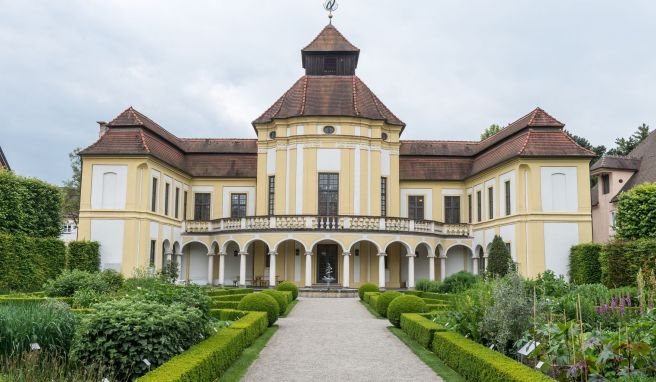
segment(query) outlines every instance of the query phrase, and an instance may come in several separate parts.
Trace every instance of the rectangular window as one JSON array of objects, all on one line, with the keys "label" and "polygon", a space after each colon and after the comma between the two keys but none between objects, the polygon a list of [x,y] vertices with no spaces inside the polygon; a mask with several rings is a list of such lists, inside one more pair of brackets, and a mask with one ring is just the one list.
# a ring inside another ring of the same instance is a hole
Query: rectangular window
[{"label": "rectangular window", "polygon": [[472,195],[470,194],[469,193],[467,197],[468,209],[468,222],[471,223],[473,218],[472,211],[473,207],[472,206]]},{"label": "rectangular window", "polygon": [[268,214],[270,215],[274,215],[275,190],[275,176],[269,176],[268,179],[269,182],[268,187]]},{"label": "rectangular window", "polygon": [[610,187],[609,174],[603,174],[601,178],[602,180],[602,193],[604,194],[608,194],[610,191]]},{"label": "rectangular window", "polygon": [[339,174],[331,173],[319,173],[318,202],[318,216],[338,216],[339,187]]},{"label": "rectangular window", "polygon": [[171,184],[167,183],[165,185],[165,206],[164,213],[165,215],[169,215],[169,208],[170,190],[170,185]]},{"label": "rectangular window", "polygon": [[387,178],[385,177],[381,177],[381,217],[386,217],[387,215]]},{"label": "rectangular window", "polygon": [[151,240],[150,243],[150,250],[149,265],[150,267],[154,267],[155,266],[156,246],[156,240]]},{"label": "rectangular window", "polygon": [[177,219],[179,216],[179,206],[180,188],[178,187],[176,187],[175,192],[174,211],[174,217]]},{"label": "rectangular window", "polygon": [[187,211],[188,197],[188,193],[189,192],[185,191],[183,193],[183,219],[186,220],[187,218]]},{"label": "rectangular window", "polygon": [[247,205],[247,193],[232,193],[231,196],[231,218],[241,218],[246,217]]},{"label": "rectangular window", "polygon": [[506,181],[504,185],[505,187],[505,215],[508,216],[511,214],[511,185],[510,181]]},{"label": "rectangular window", "polygon": [[211,193],[194,193],[195,201],[194,208],[195,206],[194,216],[194,220],[206,221],[210,219],[210,215],[211,207],[210,209],[211,197]]},{"label": "rectangular window", "polygon": [[424,220],[424,196],[422,195],[418,196],[416,195],[408,196],[408,215],[409,219],[416,220]]},{"label": "rectangular window", "polygon": [[337,69],[337,57],[325,57],[324,60],[324,72],[327,73],[336,73]]},{"label": "rectangular window", "polygon": [[151,200],[151,211],[153,212],[157,212],[157,193],[158,181],[157,177],[152,179]]},{"label": "rectangular window", "polygon": [[488,202],[489,208],[488,215],[488,219],[493,219],[494,217],[494,192],[492,187],[488,187]]},{"label": "rectangular window", "polygon": [[445,196],[445,223],[450,224],[460,224],[460,196]]},{"label": "rectangular window", "polygon": [[482,193],[481,191],[477,191],[477,198],[476,196],[477,202],[477,222],[481,222],[482,220]]}]

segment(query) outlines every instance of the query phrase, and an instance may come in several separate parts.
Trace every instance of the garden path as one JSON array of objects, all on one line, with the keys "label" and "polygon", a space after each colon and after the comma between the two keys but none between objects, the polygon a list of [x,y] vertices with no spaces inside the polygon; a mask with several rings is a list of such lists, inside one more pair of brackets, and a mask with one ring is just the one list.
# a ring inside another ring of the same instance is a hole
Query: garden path
[{"label": "garden path", "polygon": [[389,321],[374,318],[357,299],[345,298],[302,298],[289,316],[278,320],[279,329],[260,353],[259,357],[252,365],[242,380],[248,382],[281,381],[443,381],[440,377],[417,357],[412,351],[387,329]]}]

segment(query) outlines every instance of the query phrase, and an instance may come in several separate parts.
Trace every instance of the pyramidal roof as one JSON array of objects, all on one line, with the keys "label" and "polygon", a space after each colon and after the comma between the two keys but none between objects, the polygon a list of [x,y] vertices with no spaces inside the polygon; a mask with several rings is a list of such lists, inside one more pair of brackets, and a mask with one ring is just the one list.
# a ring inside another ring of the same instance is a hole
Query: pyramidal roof
[{"label": "pyramidal roof", "polygon": [[328,24],[315,38],[315,39],[302,49],[302,52],[324,52],[328,51],[339,52],[359,52],[360,50],[348,41],[332,24]]}]

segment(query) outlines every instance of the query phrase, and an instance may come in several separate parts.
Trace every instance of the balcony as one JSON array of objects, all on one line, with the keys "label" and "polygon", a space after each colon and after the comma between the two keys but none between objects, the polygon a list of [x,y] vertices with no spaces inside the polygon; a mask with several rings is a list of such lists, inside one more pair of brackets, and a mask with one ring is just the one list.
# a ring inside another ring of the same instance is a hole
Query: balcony
[{"label": "balcony", "polygon": [[224,218],[207,221],[185,221],[183,227],[184,232],[189,234],[276,230],[281,231],[357,231],[418,234],[428,234],[444,236],[466,237],[471,236],[470,224],[446,224],[439,222],[427,220],[414,220],[406,218],[390,217],[355,216],[323,216],[301,215],[284,215],[282,216],[256,216],[241,218]]}]

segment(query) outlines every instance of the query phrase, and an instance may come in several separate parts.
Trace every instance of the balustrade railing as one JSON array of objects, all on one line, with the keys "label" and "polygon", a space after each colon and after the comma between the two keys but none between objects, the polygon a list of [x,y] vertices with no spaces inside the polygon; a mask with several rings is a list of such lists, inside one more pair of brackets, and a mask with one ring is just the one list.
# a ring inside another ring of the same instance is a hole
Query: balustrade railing
[{"label": "balustrade railing", "polygon": [[190,233],[237,231],[293,230],[342,231],[346,230],[355,231],[373,231],[419,233],[455,236],[471,236],[471,229],[469,224],[449,224],[428,220],[414,220],[406,218],[392,217],[357,216],[323,216],[301,215],[280,215],[278,216],[252,216],[241,218],[224,218],[207,221],[199,221],[189,220],[184,222],[184,231]]}]

